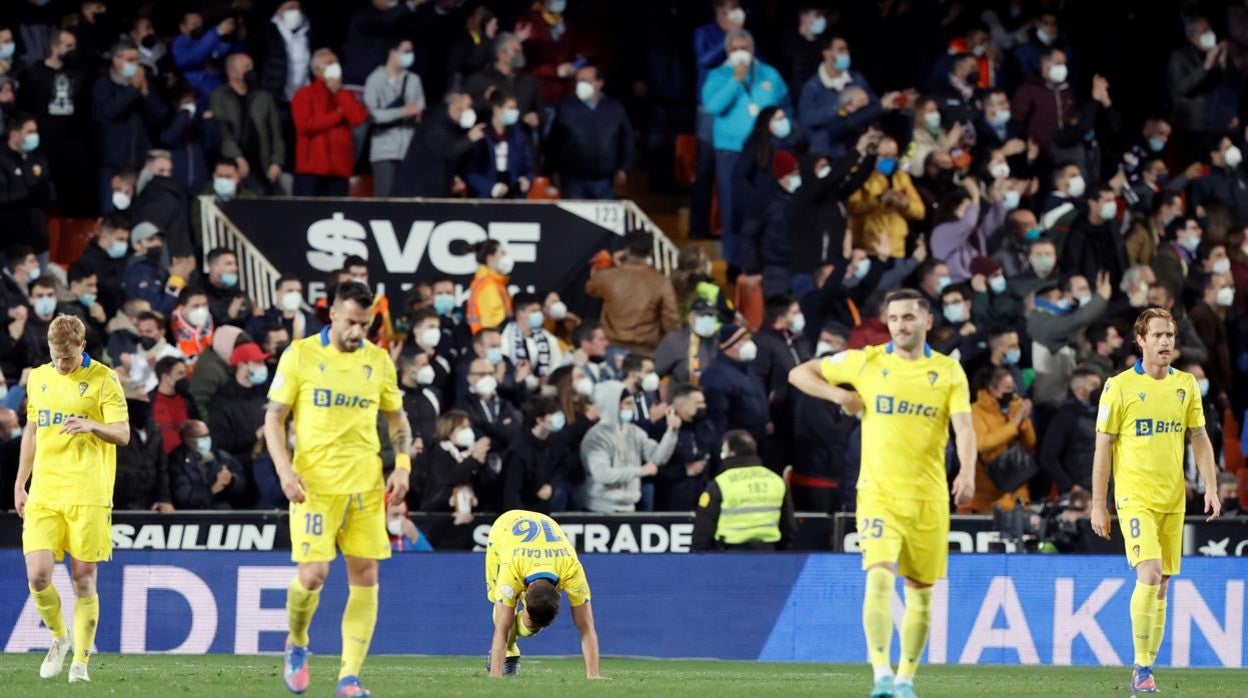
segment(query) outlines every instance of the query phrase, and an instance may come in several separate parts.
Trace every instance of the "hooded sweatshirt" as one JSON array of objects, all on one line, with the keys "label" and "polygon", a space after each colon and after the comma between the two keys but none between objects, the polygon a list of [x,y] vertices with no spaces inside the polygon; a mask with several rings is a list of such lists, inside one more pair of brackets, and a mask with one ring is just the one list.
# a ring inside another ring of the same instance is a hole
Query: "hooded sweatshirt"
[{"label": "hooded sweatshirt", "polygon": [[619,416],[619,404],[625,390],[620,381],[604,381],[596,386],[594,393],[594,404],[598,406],[600,420],[587,433],[581,445],[581,455],[586,467],[588,488],[587,507],[592,512],[632,512],[641,495],[640,481],[642,463],[651,462],[660,466],[667,463],[674,451],[678,440],[678,431],[667,430],[661,441],[656,442],[634,423],[621,424]]}]

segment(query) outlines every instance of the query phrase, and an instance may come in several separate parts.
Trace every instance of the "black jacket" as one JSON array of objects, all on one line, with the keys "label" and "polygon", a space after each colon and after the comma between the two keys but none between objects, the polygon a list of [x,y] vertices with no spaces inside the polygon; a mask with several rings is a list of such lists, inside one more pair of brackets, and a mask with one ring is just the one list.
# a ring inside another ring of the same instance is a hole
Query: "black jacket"
[{"label": "black jacket", "polygon": [[856,419],[844,414],[838,406],[828,401],[795,392],[795,406],[793,464],[795,474],[810,476],[826,480],[840,482],[846,472],[849,437],[856,423]]},{"label": "black jacket", "polygon": [[431,108],[423,120],[417,124],[414,135],[399,169],[395,184],[394,197],[418,197],[443,198],[451,196],[452,178],[457,174],[461,162],[473,145],[467,137],[467,131],[451,120],[444,105],[438,105]]},{"label": "black jacket", "polygon": [[143,426],[131,424],[131,438],[127,445],[116,449],[116,482],[114,490],[114,508],[120,510],[148,510],[157,502],[172,503],[170,475],[164,449],[161,429],[150,415]]},{"label": "black jacket", "polygon": [[108,317],[113,317],[120,308],[125,299],[123,291],[125,275],[129,265],[129,257],[111,258],[106,251],[93,241],[84,251],[80,259],[85,260],[97,274],[97,299]]},{"label": "black jacket", "polygon": [[201,244],[200,240],[192,240],[189,218],[189,197],[185,188],[171,177],[158,176],[153,178],[143,187],[130,211],[131,222],[135,224],[145,221],[153,223],[163,232],[166,246],[170,257],[192,256]]},{"label": "black jacket", "polygon": [[[221,327],[225,325],[234,325],[242,328],[251,317],[245,303],[236,318],[231,319],[228,314],[230,304],[237,298],[245,297],[238,285],[228,288],[217,286],[205,277],[202,287],[207,297],[210,313],[215,327]],[[311,330],[307,330],[307,336],[315,333]],[[252,336],[258,341],[263,337],[260,336]]]},{"label": "black jacket", "polygon": [[541,114],[540,88],[536,78],[523,71],[516,71],[510,76],[502,74],[495,65],[490,65],[480,72],[469,77],[464,84],[464,90],[474,99],[474,109],[480,120],[487,121],[491,111],[485,97],[486,90],[491,86],[515,97],[521,116],[533,112]]},{"label": "black jacket", "polygon": [[549,500],[541,500],[536,493],[545,485],[554,486],[556,468],[553,456],[554,449],[550,439],[538,439],[530,430],[526,430],[511,446],[504,456],[502,473],[503,481],[503,506],[504,510],[521,509],[543,513],[550,513]]},{"label": "black jacket", "polygon": [[1187,205],[1193,210],[1199,206],[1207,206],[1212,203],[1220,203],[1226,207],[1231,216],[1233,225],[1240,226],[1248,224],[1248,179],[1240,169],[1211,167],[1208,175],[1197,179],[1192,183]]},{"label": "black jacket", "polygon": [[742,271],[747,274],[761,274],[765,266],[791,268],[793,261],[792,247],[794,206],[793,196],[773,181],[765,185],[774,192],[761,208],[756,208],[747,213],[742,224],[738,249],[742,262]]},{"label": "black jacket", "polygon": [[846,232],[846,213],[843,202],[866,181],[874,169],[875,155],[860,156],[855,149],[844,157],[830,162],[831,171],[821,179],[816,175],[814,167],[815,157],[805,157],[798,162],[802,184],[793,195],[791,235],[791,269],[793,273],[811,274],[822,265],[831,263],[842,254],[843,239]]},{"label": "black jacket", "polygon": [[[722,494],[717,483],[712,478],[705,491],[707,495],[704,505],[701,500],[696,511],[691,544],[691,551],[706,551],[726,548],[715,541],[722,500]],[[792,498],[786,487],[786,494],[782,505],[780,522],[781,540],[774,544],[757,543],[737,547],[743,549],[762,550],[771,549],[784,550],[792,547],[796,537],[797,527]],[[723,461],[720,473],[738,467],[756,466],[761,464],[757,456],[751,457],[733,457]]]},{"label": "black jacket", "polygon": [[[698,499],[711,475],[715,473],[718,460],[720,443],[716,441],[715,427],[710,421],[704,417],[683,423],[677,437],[677,446],[666,464],[660,466],[656,478],[656,511],[672,511],[689,512],[696,508]],[[685,466],[698,461],[706,461],[706,466],[701,474],[689,477]]]},{"label": "black jacket", "polygon": [[1092,455],[1095,450],[1097,405],[1078,401],[1071,397],[1053,416],[1046,429],[1038,454],[1039,465],[1055,482],[1061,493],[1066,493],[1076,484],[1089,492],[1092,490]]},{"label": "black jacket", "polygon": [[[169,466],[174,506],[178,509],[225,509],[240,508],[244,505],[247,488],[246,476],[240,463],[222,449],[214,447],[212,451],[214,459],[208,462],[197,452],[189,449],[184,445],[180,445],[169,454]],[[214,495],[211,490],[223,465],[233,474],[230,484]]]},{"label": "black jacket", "polygon": [[456,486],[473,484],[477,471],[488,470],[485,464],[470,457],[465,457],[462,462],[456,460],[454,456],[446,450],[446,441],[426,446],[430,448],[428,480],[421,506],[422,511],[432,513],[454,511],[449,501]]},{"label": "black jacket", "polygon": [[116,169],[127,167],[140,168],[152,146],[151,133],[166,117],[168,110],[158,93],[155,84],[149,83],[150,88],[146,97],[131,85],[117,83],[109,72],[95,80],[92,90],[92,112],[97,132],[96,139],[101,165]]},{"label": "black jacket", "polygon": [[1066,275],[1081,274],[1088,280],[1089,284],[1095,286],[1097,272],[1103,270],[1110,272],[1112,287],[1118,288],[1127,267],[1126,254],[1122,236],[1115,232],[1116,223],[1094,224],[1083,214],[1073,225],[1061,251],[1058,267]]},{"label": "black jacket", "polygon": [[746,429],[757,443],[762,443],[769,416],[769,407],[766,391],[761,380],[748,363],[738,362],[721,353],[713,359],[701,376],[701,381],[708,407],[708,418],[714,426],[717,440],[721,440],[724,433],[732,429]]},{"label": "black jacket", "polygon": [[436,422],[440,413],[449,407],[443,400],[438,390],[432,386],[419,386],[412,388],[400,384],[400,389],[404,391],[403,400],[404,411],[407,416],[414,437],[421,437],[426,451],[436,445]]},{"label": "black jacket", "polygon": [[[279,30],[271,21],[267,21],[261,31],[263,35],[259,42],[258,50],[252,53],[256,57],[255,69],[259,77],[261,87],[271,93],[279,103],[289,103],[284,93],[289,69],[289,59],[285,43]],[[308,27],[308,49],[311,54],[326,44],[320,37],[315,25]],[[293,149],[289,149],[288,154],[293,160]]]},{"label": "black jacket", "polygon": [[212,396],[208,406],[208,424],[213,440],[214,449],[225,451],[244,464],[252,460],[252,451],[257,442],[256,431],[263,425],[267,391],[264,385],[244,388],[233,377],[234,367],[230,367],[230,379]]},{"label": "black jacket", "polygon": [[46,159],[39,151],[25,154],[15,152],[5,146],[0,148],[0,238],[7,244],[23,244],[31,246],[37,254],[49,250],[49,239],[46,219],[42,209],[54,198],[52,181]]},{"label": "black jacket", "polygon": [[503,453],[520,436],[523,426],[523,418],[519,410],[508,401],[496,395],[494,399],[498,410],[496,417],[487,413],[486,408],[476,395],[466,395],[461,398],[457,408],[465,411],[471,416],[472,426],[479,436],[485,436],[491,438],[491,453]]},{"label": "black jacket", "polygon": [[627,171],[631,169],[634,146],[632,127],[623,106],[619,101],[604,95],[593,109],[579,99],[571,98],[559,105],[547,142],[548,168],[565,177],[588,179],[607,179],[613,177],[616,171]]},{"label": "black jacket", "polygon": [[788,374],[791,369],[813,357],[813,349],[805,335],[793,335],[764,326],[753,338],[759,353],[753,363],[754,370],[762,380],[770,403],[787,403],[790,393]]}]

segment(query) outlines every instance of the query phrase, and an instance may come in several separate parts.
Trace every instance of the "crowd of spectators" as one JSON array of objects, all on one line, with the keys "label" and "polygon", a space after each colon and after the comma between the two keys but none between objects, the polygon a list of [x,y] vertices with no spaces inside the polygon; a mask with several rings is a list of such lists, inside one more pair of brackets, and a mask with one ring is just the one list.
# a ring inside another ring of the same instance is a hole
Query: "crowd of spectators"
[{"label": "crowd of spectators", "polygon": [[[1242,167],[1248,113],[1240,98],[1248,71],[1248,15],[1239,7],[1209,15],[1165,13],[1155,27],[1127,26],[1162,48],[1151,95],[1136,87],[1122,108],[1115,64],[1061,13],[1025,2],[804,4],[799,9],[734,1],[641,5],[613,36],[589,3],[542,0],[532,4],[418,0],[161,3],[15,1],[0,11],[0,232],[5,248],[0,283],[0,463],[11,478],[29,368],[48,361],[46,327],[57,314],[76,314],[87,324],[87,351],[119,370],[136,438],[118,453],[117,507],[134,509],[279,508],[285,505],[263,442],[264,401],[274,365],[289,342],[323,331],[328,315],[305,294],[310,280],[282,276],[266,309],[252,300],[232,250],[200,248],[196,196],[347,195],[351,176],[369,171],[376,195],[525,198],[544,176],[571,198],[607,198],[641,167],[655,190],[672,186],[678,132],[692,133],[690,226],[696,238],[718,229],[729,285],[718,285],[705,245],[689,245],[671,277],[652,266],[654,240],[632,232],[571,301],[546,288],[523,293],[508,284],[515,262],[498,240],[476,245],[477,270],[464,294],[450,277],[421,282],[403,299],[379,297],[372,337],[393,355],[415,439],[411,510],[459,514],[515,507],[544,511],[690,511],[720,466],[724,433],[742,429],[758,443],[763,464],[788,474],[798,511],[834,512],[853,504],[859,420],[788,388],[787,372],[802,361],[889,340],[881,299],[899,286],[918,289],[932,308],[931,346],[960,360],[970,378],[980,460],[974,511],[1090,490],[1095,405],[1106,378],[1134,365],[1131,321],[1149,304],[1167,308],[1179,319],[1178,366],[1197,376],[1231,509],[1243,455],[1222,449],[1238,437],[1248,400],[1248,179]],[[99,217],[86,251],[68,265],[49,262],[49,219],[67,216]],[[987,465],[1021,449],[1037,464],[1030,481],[1003,490]],[[350,257],[329,282],[368,281],[368,262]],[[588,298],[602,311],[583,319],[567,309]],[[1190,455],[1186,467],[1194,501],[1201,495]],[[381,429],[386,464],[394,454]]]}]

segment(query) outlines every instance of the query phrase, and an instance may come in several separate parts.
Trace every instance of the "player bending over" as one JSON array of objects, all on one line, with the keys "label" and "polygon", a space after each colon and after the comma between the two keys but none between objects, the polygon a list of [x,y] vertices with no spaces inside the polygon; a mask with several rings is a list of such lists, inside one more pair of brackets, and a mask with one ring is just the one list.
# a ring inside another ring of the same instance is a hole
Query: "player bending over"
[{"label": "player bending over", "polygon": [[554,520],[542,514],[523,510],[511,510],[496,519],[489,533],[486,553],[485,572],[488,599],[493,603],[493,619],[495,628],[487,661],[490,677],[517,676],[520,669],[520,652],[516,638],[533,636],[552,623],[559,612],[561,592],[567,593],[573,621],[580,635],[587,679],[599,679],[599,647],[590,602],[590,590],[584,571],[568,538]]},{"label": "player bending over", "polygon": [[1132,367],[1106,381],[1099,406],[1094,461],[1091,523],[1095,533],[1108,540],[1111,526],[1107,503],[1111,458],[1118,517],[1123,526],[1126,555],[1138,578],[1129,604],[1135,660],[1131,686],[1132,693],[1157,693],[1153,669],[1164,633],[1168,579],[1180,571],[1185,506],[1184,461],[1186,438],[1190,439],[1199,473],[1205,485],[1205,510],[1210,521],[1221,513],[1221,503],[1217,496],[1215,454],[1206,431],[1200,391],[1193,375],[1170,367],[1174,355],[1177,324],[1168,312],[1157,307],[1142,311],[1134,326],[1134,337],[1143,357]]}]

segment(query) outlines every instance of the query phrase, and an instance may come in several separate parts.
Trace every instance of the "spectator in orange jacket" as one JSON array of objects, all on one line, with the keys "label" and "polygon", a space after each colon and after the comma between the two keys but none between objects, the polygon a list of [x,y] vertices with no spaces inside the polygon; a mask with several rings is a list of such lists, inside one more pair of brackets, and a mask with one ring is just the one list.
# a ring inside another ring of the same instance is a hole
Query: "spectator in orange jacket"
[{"label": "spectator in orange jacket", "polygon": [[1031,401],[1018,396],[1014,377],[1008,369],[999,367],[993,370],[987,387],[979,390],[976,402],[972,406],[972,415],[979,453],[976,475],[976,491],[970,508],[976,513],[991,513],[994,505],[1000,505],[1003,510],[1013,510],[1017,498],[1027,503],[1030,498],[1028,486],[1024,484],[1014,491],[1004,493],[996,487],[988,475],[988,465],[1004,454],[1009,447],[1019,442],[1028,451],[1034,453],[1038,441],[1031,417]]},{"label": "spectator in orange jacket", "polygon": [[479,266],[471,283],[467,307],[467,321],[474,336],[482,329],[498,329],[513,315],[512,299],[507,286],[515,260],[509,256],[504,245],[496,240],[486,240],[473,247]]},{"label": "spectator in orange jacket", "polygon": [[342,89],[342,68],[335,54],[328,49],[320,49],[312,56],[311,64],[314,80],[296,92],[290,105],[296,134],[296,148],[294,194],[306,196],[347,196],[348,180],[353,172],[355,156],[351,129],[368,121],[368,111],[353,94]]}]

